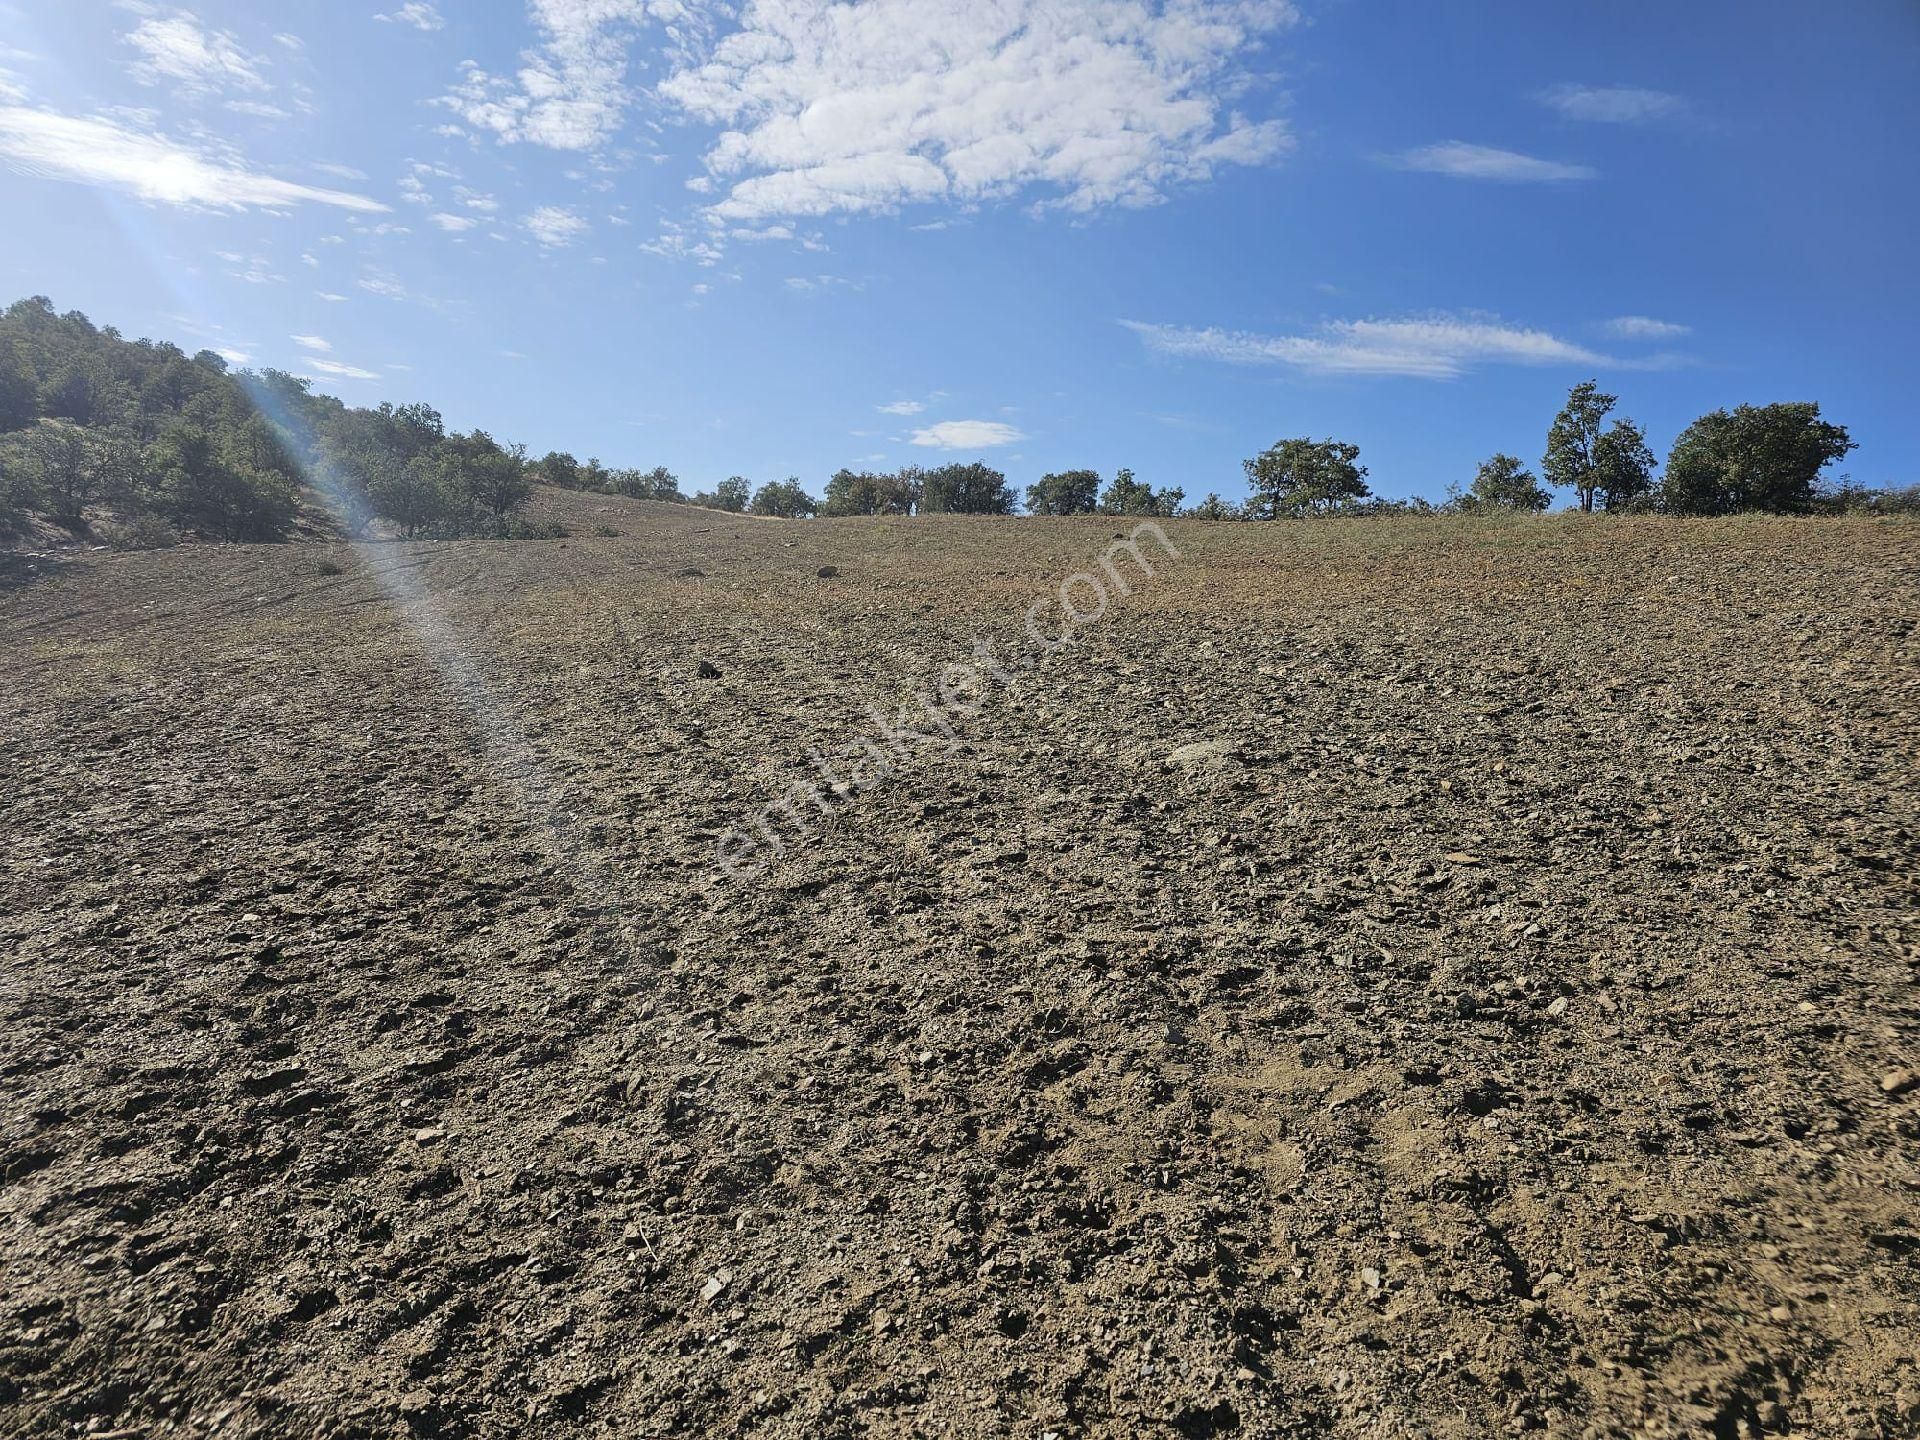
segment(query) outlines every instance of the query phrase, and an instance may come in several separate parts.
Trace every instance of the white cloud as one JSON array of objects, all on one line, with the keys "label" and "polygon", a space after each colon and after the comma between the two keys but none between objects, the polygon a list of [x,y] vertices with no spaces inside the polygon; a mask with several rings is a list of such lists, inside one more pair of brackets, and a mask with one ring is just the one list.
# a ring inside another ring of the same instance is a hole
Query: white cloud
[{"label": "white cloud", "polygon": [[1690,326],[1643,316],[1622,316],[1607,321],[1602,328],[1611,337],[1628,340],[1657,340],[1679,338],[1691,333]]},{"label": "white cloud", "polygon": [[558,206],[542,206],[526,216],[522,223],[543,247],[557,247],[571,244],[588,231],[588,222],[572,211]]},{"label": "white cloud", "polygon": [[1450,379],[1479,364],[1555,365],[1599,365],[1612,363],[1605,357],[1544,331],[1511,327],[1490,319],[1439,315],[1425,318],[1333,322],[1308,335],[1269,336],[1211,328],[1199,329],[1122,320],[1152,350],[1168,356],[1247,365],[1283,365],[1312,373],[1390,375],[1432,379]]},{"label": "white cloud", "polygon": [[1595,87],[1566,83],[1551,87],[1535,97],[1569,119],[1604,123],[1627,124],[1646,123],[1679,115],[1686,110],[1686,102],[1676,95],[1648,89],[1628,87]]},{"label": "white cloud", "polygon": [[410,298],[410,293],[398,278],[388,273],[374,271],[364,275],[356,281],[358,287],[370,293],[389,299],[404,300]]},{"label": "white cloud", "polygon": [[417,0],[410,0],[391,13],[376,14],[374,18],[379,21],[404,24],[424,32],[433,32],[443,28],[446,22],[434,5]]},{"label": "white cloud", "polygon": [[1505,182],[1562,182],[1594,179],[1597,173],[1592,167],[1542,159],[1502,149],[1451,141],[1415,149],[1387,159],[1400,168],[1440,174],[1466,179]]},{"label": "white cloud", "polygon": [[361,380],[375,380],[380,378],[379,373],[356,366],[332,360],[307,357],[304,363],[307,368],[333,378]]},{"label": "white cloud", "polygon": [[309,351],[323,353],[330,352],[332,348],[331,343],[319,336],[307,335],[294,335],[290,337],[295,344]]},{"label": "white cloud", "polygon": [[22,173],[123,190],[151,202],[230,211],[248,208],[284,209],[306,202],[366,212],[385,212],[386,205],[357,194],[309,186],[250,171],[237,158],[195,150],[163,136],[133,131],[103,117],[79,118],[22,106],[0,106],[0,158]]},{"label": "white cloud", "polygon": [[875,407],[881,413],[902,416],[911,416],[922,412],[926,408],[923,403],[911,400],[900,400]]},{"label": "white cloud", "polygon": [[345,302],[349,297],[339,293],[323,291],[315,292],[317,297],[326,302],[333,303]]},{"label": "white cloud", "polygon": [[1218,166],[1270,161],[1291,147],[1283,122],[1250,118],[1227,104],[1250,87],[1245,60],[1268,36],[1298,18],[1286,0],[1112,4],[1102,0],[1014,0],[962,5],[946,0],[874,0],[854,6],[821,0],[747,0],[736,31],[720,41],[703,64],[679,66],[657,89],[662,99],[724,130],[705,158],[709,173],[731,187],[712,212],[727,223],[887,209],[918,201],[978,202],[1036,190],[1047,204],[1075,211],[1154,203],[1178,183],[1207,179]]},{"label": "white cloud", "polygon": [[914,432],[910,442],[917,446],[950,450],[970,450],[996,447],[1016,443],[1026,438],[1022,431],[1002,422],[982,420],[954,420],[940,422]]},{"label": "white cloud", "polygon": [[706,10],[713,0],[527,0],[527,7],[541,35],[541,45],[521,55],[521,67],[513,77],[494,75],[470,60],[463,65],[461,79],[439,103],[454,111],[471,128],[494,135],[499,141],[532,143],[563,150],[590,150],[613,138],[632,100],[627,81],[627,47],[637,26],[649,20],[667,22],[670,51],[711,29]]},{"label": "white cloud", "polygon": [[231,32],[208,29],[191,13],[183,10],[146,16],[124,39],[138,54],[128,67],[137,80],[147,84],[174,83],[185,93],[202,96],[228,88],[256,91],[268,88],[259,68],[265,62],[245,51]]},{"label": "white cloud", "polygon": [[312,162],[312,168],[337,178],[352,181],[365,181],[370,178],[367,173],[354,167],[336,162]]},{"label": "white cloud", "polygon": [[441,212],[430,215],[430,221],[444,231],[451,233],[460,233],[471,229],[481,223],[472,217]]},{"label": "white cloud", "polygon": [[298,52],[304,48],[304,42],[299,36],[286,32],[273,34],[273,41],[289,51]]}]

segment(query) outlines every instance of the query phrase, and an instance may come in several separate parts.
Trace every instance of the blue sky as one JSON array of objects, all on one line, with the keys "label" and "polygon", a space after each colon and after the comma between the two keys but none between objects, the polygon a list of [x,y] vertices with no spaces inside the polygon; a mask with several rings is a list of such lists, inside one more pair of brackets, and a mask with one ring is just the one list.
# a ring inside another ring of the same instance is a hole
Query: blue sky
[{"label": "blue sky", "polygon": [[1287,435],[1355,440],[1381,494],[1438,496],[1496,449],[1538,462],[1546,428],[1569,384],[1596,375],[1661,452],[1696,414],[1731,403],[1815,398],[1861,445],[1845,468],[1871,485],[1920,481],[1913,245],[1920,218],[1920,7],[1910,3],[1434,4],[1419,0],[1095,4],[1084,0],[744,0],[306,0],[0,1],[0,295],[43,294],[121,329],[299,372],[354,403],[426,399],[455,424],[617,465],[669,465],[691,490],[733,473],[822,484],[833,468],[988,458],[1022,486],[1050,468],[1131,466],[1152,483],[1241,494],[1240,459]]}]

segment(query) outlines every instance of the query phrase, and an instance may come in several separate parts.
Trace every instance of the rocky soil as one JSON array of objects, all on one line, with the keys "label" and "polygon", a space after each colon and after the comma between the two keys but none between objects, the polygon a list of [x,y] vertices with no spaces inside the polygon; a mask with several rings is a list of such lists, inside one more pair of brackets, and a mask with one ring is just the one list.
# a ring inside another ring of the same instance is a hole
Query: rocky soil
[{"label": "rocky soil", "polygon": [[[545,496],[571,541],[179,549],[50,565],[0,599],[0,1432],[38,1436],[1489,1436],[1910,1436],[1920,1433],[1919,917],[1920,528],[1895,522],[1436,521],[1168,527],[1176,548],[1065,648],[1038,660],[1023,617],[1112,543],[1112,521],[763,522],[626,502]],[[833,791],[808,756],[856,746],[954,662],[974,667],[977,710]],[[716,847],[811,773],[825,797],[762,874],[723,875]]]}]

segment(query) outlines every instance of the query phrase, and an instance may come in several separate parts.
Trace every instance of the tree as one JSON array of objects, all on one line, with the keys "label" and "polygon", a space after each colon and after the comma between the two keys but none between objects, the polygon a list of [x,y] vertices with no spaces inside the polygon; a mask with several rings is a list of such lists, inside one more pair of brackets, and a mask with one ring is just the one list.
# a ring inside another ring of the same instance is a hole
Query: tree
[{"label": "tree", "polygon": [[1047,474],[1026,490],[1026,506],[1029,512],[1038,515],[1072,515],[1093,513],[1101,481],[1097,470],[1081,469]]},{"label": "tree", "polygon": [[1468,512],[1502,510],[1541,511],[1550,505],[1551,497],[1519,458],[1506,453],[1497,453],[1481,463],[1467,492],[1463,495],[1454,490],[1456,508]]},{"label": "tree", "polygon": [[796,477],[789,477],[786,481],[764,483],[753,495],[750,506],[752,514],[784,518],[799,518],[814,515],[819,509],[819,503],[807,494]]},{"label": "tree", "polygon": [[366,494],[375,513],[394,523],[408,540],[444,532],[455,526],[461,501],[446,489],[444,469],[429,452],[406,462],[391,453],[382,455],[366,482]]},{"label": "tree", "polygon": [[1591,512],[1598,484],[1594,454],[1605,418],[1617,401],[1617,397],[1598,391],[1597,382],[1590,380],[1573,386],[1567,401],[1551,425],[1542,469],[1549,484],[1574,490],[1583,511]]},{"label": "tree", "polygon": [[1247,507],[1252,518],[1273,518],[1338,512],[1372,495],[1366,481],[1367,469],[1357,463],[1358,446],[1329,439],[1319,442],[1303,437],[1279,441],[1260,455],[1243,462],[1251,493]]},{"label": "tree", "polygon": [[1696,420],[1677,438],[1669,456],[1662,493],[1665,508],[1678,514],[1719,514],[1750,510],[1795,514],[1811,509],[1821,470],[1855,448],[1845,428],[1822,420],[1816,402],[1790,402],[1715,411]]},{"label": "tree", "polygon": [[435,480],[451,495],[459,497],[490,518],[495,531],[505,530],[505,516],[529,498],[532,488],[522,446],[503,447],[486,432],[477,429],[469,434],[449,435],[431,452],[436,469]]},{"label": "tree", "polygon": [[1117,471],[1113,480],[1098,500],[1097,511],[1104,515],[1170,517],[1176,514],[1184,497],[1184,489],[1170,489],[1157,492],[1148,484],[1137,479],[1131,469],[1124,467]]},{"label": "tree", "polygon": [[633,468],[610,472],[607,485],[616,492],[636,498],[678,502],[683,500],[677,478],[666,466],[657,466],[645,473]]},{"label": "tree", "polygon": [[919,509],[924,513],[951,513],[1007,515],[1014,512],[1015,496],[1003,473],[981,461],[950,464],[925,471],[920,477]]},{"label": "tree", "polygon": [[102,458],[89,430],[68,420],[45,419],[12,439],[9,447],[28,494],[44,503],[58,523],[75,532],[83,529],[85,506],[97,495],[104,477]]},{"label": "tree", "polygon": [[733,476],[721,482],[713,492],[700,492],[693,497],[693,504],[733,513],[742,513],[747,509],[750,499],[750,482],[743,477]]},{"label": "tree", "polygon": [[1187,518],[1208,521],[1237,521],[1245,518],[1242,507],[1224,500],[1216,493],[1211,492],[1186,513]]},{"label": "tree", "polygon": [[910,514],[921,504],[923,475],[918,469],[909,469],[893,474],[854,472],[843,468],[829,479],[819,513],[828,516]]},{"label": "tree", "polygon": [[537,462],[534,468],[541,483],[563,488],[574,489],[580,486],[580,464],[571,453],[560,451],[550,451]]},{"label": "tree", "polygon": [[280,473],[254,471],[233,462],[222,452],[215,435],[197,424],[185,420],[166,431],[157,443],[154,463],[160,489],[168,515],[177,522],[228,542],[282,538],[297,509],[292,487]]},{"label": "tree", "polygon": [[1628,508],[1652,491],[1655,459],[1642,430],[1630,419],[1621,419],[1600,436],[1593,449],[1594,481],[1605,510],[1612,511]]}]

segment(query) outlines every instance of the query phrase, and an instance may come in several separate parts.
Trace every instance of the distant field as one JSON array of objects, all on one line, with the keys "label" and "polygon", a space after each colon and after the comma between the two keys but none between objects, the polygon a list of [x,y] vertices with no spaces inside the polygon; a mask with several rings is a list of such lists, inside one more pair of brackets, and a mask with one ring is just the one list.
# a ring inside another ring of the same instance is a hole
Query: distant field
[{"label": "distant field", "polygon": [[[38,1435],[1016,1435],[1911,1435],[1920,1431],[1919,789],[1920,526],[1889,520],[1437,519],[1166,527],[1143,574],[1106,519],[778,521],[547,491],[534,503],[570,540],[221,547],[82,557],[0,597],[0,978],[0,1431]],[[959,665],[979,709],[894,746],[884,776],[852,754]],[[1085,621],[1073,645],[1036,660],[1072,575]]]}]

